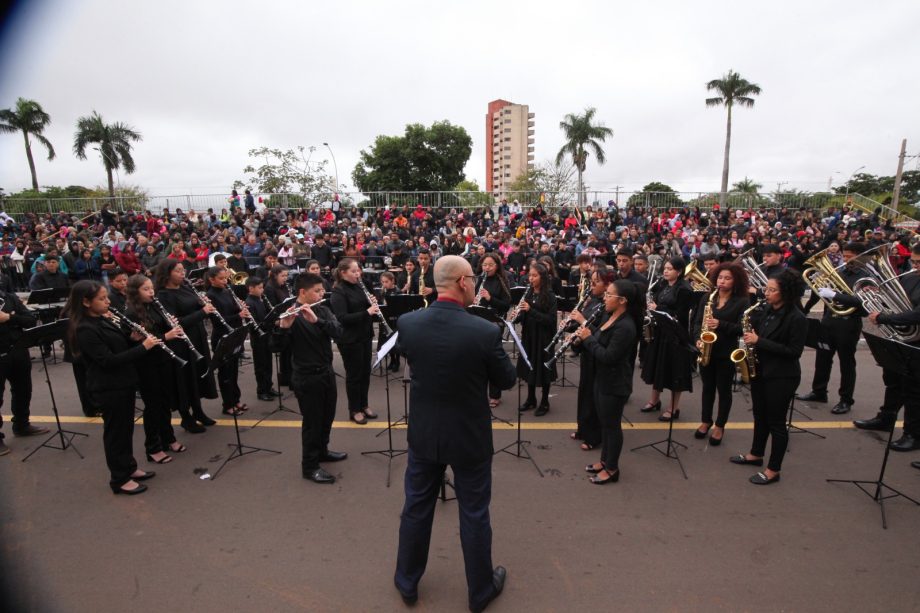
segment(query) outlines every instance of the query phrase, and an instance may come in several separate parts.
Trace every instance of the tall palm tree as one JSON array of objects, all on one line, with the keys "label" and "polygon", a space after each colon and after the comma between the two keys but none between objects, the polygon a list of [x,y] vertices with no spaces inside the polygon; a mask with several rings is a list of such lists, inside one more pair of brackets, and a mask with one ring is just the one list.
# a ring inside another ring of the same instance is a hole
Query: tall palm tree
[{"label": "tall palm tree", "polygon": [[73,151],[77,158],[86,159],[86,147],[92,143],[97,143],[107,175],[108,189],[111,197],[115,196],[112,171],[121,168],[128,174],[134,173],[135,165],[131,151],[131,142],[136,142],[142,140],[141,134],[126,124],[119,122],[108,124],[104,123],[102,117],[94,110],[92,115],[79,118],[77,122],[77,129],[74,139]]},{"label": "tall palm tree", "polygon": [[733,184],[732,191],[747,194],[756,195],[759,193],[759,189],[763,187],[763,185],[756,182],[745,175],[744,179]]},{"label": "tall palm tree", "polygon": [[749,82],[734,71],[730,70],[720,79],[716,79],[706,83],[707,90],[718,92],[719,97],[707,98],[705,102],[707,107],[718,106],[724,106],[727,110],[727,124],[722,177],[720,195],[720,204],[723,208],[726,204],[729,172],[729,160],[732,120],[732,110],[735,104],[746,107],[753,107],[755,101],[751,96],[761,94],[761,88],[757,85]]},{"label": "tall palm tree", "polygon": [[592,150],[599,164],[604,164],[606,160],[604,151],[599,144],[613,136],[613,130],[593,121],[597,110],[593,107],[586,109],[583,115],[569,113],[559,125],[564,133],[566,142],[556,156],[556,165],[561,164],[566,155],[570,156],[577,171],[579,202],[580,206],[584,204],[583,174],[586,168],[586,164],[589,153],[588,149]]},{"label": "tall palm tree", "polygon": [[38,102],[22,98],[18,98],[14,109],[6,109],[0,110],[0,132],[12,133],[21,131],[24,137],[26,153],[30,169],[33,189],[38,192],[39,188],[36,170],[31,148],[30,135],[48,150],[48,161],[53,160],[56,155],[52,144],[41,134],[51,121],[50,116],[46,113]]}]

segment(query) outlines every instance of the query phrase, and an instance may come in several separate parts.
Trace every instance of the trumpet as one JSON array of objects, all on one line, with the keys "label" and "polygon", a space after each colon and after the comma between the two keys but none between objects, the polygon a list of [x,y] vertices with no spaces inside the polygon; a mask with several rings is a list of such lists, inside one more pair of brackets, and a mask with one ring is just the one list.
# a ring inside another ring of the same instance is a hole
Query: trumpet
[{"label": "trumpet", "polygon": [[[379,305],[374,295],[369,291],[361,280],[357,281],[365,295],[370,305],[378,307],[378,311],[377,316],[381,325],[388,336],[393,336],[393,331],[386,320],[385,316],[379,310]],[[422,284],[423,276],[420,276],[420,284]]]},{"label": "trumpet", "polygon": [[[159,312],[162,317],[173,327],[177,327],[181,328],[180,324],[177,318],[168,311],[165,308],[155,296],[154,297],[152,303]],[[187,345],[190,351],[190,355],[196,363],[205,357],[199,352],[198,352],[194,345],[188,337],[183,329],[180,337]]]},{"label": "trumpet", "polygon": [[699,338],[699,342],[701,345],[701,352],[698,358],[698,364],[701,366],[709,366],[713,344],[717,341],[717,334],[708,327],[707,320],[712,318],[712,307],[714,299],[718,293],[718,289],[714,289],[710,295],[704,308],[701,330]]},{"label": "trumpet", "polygon": [[521,307],[528,299],[533,292],[533,286],[529,285],[520,300],[518,304],[509,311],[506,321],[507,321],[513,324],[516,323],[521,313]]},{"label": "trumpet", "polygon": [[577,332],[583,328],[589,327],[595,323],[604,310],[604,304],[602,303],[595,308],[585,322],[580,325],[557,350],[549,360],[543,363],[546,369],[552,368],[556,361],[562,357],[569,348],[573,346],[578,337]]},{"label": "trumpet", "polygon": [[[110,316],[109,321],[119,329],[123,326],[127,327],[130,331],[135,332],[149,339],[154,336],[140,325],[129,318],[126,314],[120,313],[110,308],[109,311]],[[180,368],[185,366],[188,362],[176,354],[159,339],[157,339],[159,348],[178,364]]]}]

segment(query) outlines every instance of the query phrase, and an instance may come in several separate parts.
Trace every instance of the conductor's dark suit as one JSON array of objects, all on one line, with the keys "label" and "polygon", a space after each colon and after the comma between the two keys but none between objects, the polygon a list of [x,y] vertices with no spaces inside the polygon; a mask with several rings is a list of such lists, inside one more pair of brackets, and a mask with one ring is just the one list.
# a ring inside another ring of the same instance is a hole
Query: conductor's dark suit
[{"label": "conductor's dark suit", "polygon": [[473,608],[486,602],[493,593],[491,549],[492,534],[489,514],[493,444],[487,391],[489,384],[509,390],[515,382],[515,369],[502,347],[500,328],[465,311],[459,304],[442,300],[434,303],[427,309],[405,314],[398,321],[398,349],[407,359],[411,374],[411,389],[408,434],[409,449],[405,483],[405,504],[401,517],[398,555],[395,582],[403,595],[415,595],[427,563],[434,509],[446,466],[451,465],[460,515],[460,531],[468,587],[469,603]]}]

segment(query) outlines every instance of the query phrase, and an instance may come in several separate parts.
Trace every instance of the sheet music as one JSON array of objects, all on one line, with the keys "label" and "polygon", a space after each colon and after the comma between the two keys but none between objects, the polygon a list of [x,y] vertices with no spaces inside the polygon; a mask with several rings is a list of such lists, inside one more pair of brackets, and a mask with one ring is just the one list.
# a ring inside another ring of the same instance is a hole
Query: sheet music
[{"label": "sheet music", "polygon": [[511,336],[514,341],[521,356],[524,360],[530,370],[534,370],[525,351],[520,339],[515,330],[514,326],[506,320],[504,322],[510,332]]},{"label": "sheet music", "polygon": [[372,370],[377,367],[380,363],[393,348],[395,346],[398,335],[398,330],[378,349],[378,356],[376,362],[372,365]]}]

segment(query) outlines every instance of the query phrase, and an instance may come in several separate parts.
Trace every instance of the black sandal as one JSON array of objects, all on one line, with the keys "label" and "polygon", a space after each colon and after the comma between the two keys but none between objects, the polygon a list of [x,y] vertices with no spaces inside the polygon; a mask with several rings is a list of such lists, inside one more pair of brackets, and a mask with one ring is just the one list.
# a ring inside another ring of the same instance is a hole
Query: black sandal
[{"label": "black sandal", "polygon": [[592,484],[599,485],[604,485],[611,482],[615,483],[619,481],[620,472],[618,469],[612,473],[608,471],[606,478],[600,478],[596,475],[588,479]]},{"label": "black sandal", "polygon": [[233,416],[239,416],[242,412],[241,410],[236,407],[231,407],[229,408],[224,408],[222,411],[223,414]]},{"label": "black sandal", "polygon": [[182,453],[187,451],[187,447],[183,444],[177,442],[176,444],[179,444],[178,448],[173,448],[171,443],[169,447],[171,452],[176,453]]},{"label": "black sandal", "polygon": [[158,464],[166,464],[172,462],[173,460],[172,456],[166,455],[162,458],[158,460],[154,459],[151,454],[147,454],[146,457],[148,461]]}]

